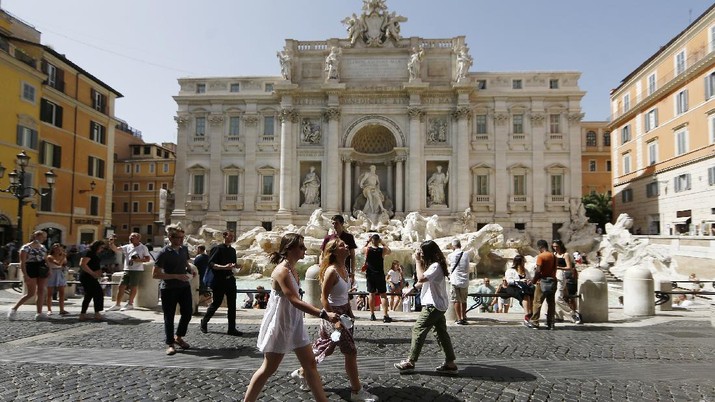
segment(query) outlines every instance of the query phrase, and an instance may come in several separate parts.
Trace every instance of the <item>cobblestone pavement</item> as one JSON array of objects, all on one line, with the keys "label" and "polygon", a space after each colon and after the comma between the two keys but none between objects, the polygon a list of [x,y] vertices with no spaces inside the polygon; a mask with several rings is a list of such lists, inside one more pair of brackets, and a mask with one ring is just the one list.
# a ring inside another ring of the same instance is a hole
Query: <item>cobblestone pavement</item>
[{"label": "cobblestone pavement", "polygon": [[[531,330],[512,322],[473,321],[471,326],[449,326],[460,368],[458,376],[445,376],[435,373],[433,368],[441,363],[442,355],[433,337],[429,337],[414,374],[399,374],[391,365],[408,355],[411,320],[398,316],[394,324],[373,323],[363,319],[357,322],[355,335],[358,349],[361,377],[366,387],[383,401],[542,401],[550,400],[715,401],[715,364],[712,359],[715,346],[715,331],[706,315],[672,321],[662,320],[649,325],[629,326],[617,323],[577,326],[563,323],[556,331]],[[253,318],[238,321],[243,337],[225,336],[226,324],[220,317],[210,323],[208,335],[199,332],[198,317],[194,317],[186,339],[193,347],[169,357],[164,354],[163,327],[156,312],[109,313],[107,323],[79,322],[76,315],[36,323],[30,308],[22,308],[17,322],[0,317],[0,400],[26,401],[65,400],[148,401],[152,400],[193,401],[240,400],[252,374],[263,358],[255,348],[259,315],[239,311],[239,318],[251,314]],[[264,389],[261,400],[268,401],[312,400],[311,394],[301,391],[287,373],[298,366],[295,356],[287,355],[279,370]],[[349,400],[349,385],[344,373],[342,355],[328,357],[319,367],[330,401]],[[309,333],[316,333],[316,320],[307,320]]]}]

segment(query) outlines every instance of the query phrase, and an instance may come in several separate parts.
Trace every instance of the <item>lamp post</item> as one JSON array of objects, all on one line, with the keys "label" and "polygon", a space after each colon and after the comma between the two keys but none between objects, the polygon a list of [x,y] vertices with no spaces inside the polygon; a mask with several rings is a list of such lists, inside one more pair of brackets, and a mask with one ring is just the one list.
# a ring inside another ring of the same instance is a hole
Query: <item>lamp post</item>
[{"label": "lamp post", "polygon": [[[45,173],[46,181],[50,191],[43,193],[39,190],[33,187],[25,185],[25,179],[26,167],[29,165],[30,157],[23,151],[16,155],[16,166],[18,167],[8,174],[10,181],[10,185],[5,189],[0,188],[0,192],[9,193],[18,200],[17,224],[16,239],[18,246],[22,244],[23,240],[22,226],[23,210],[24,205],[29,202],[25,200],[36,195],[45,196],[51,192],[56,179],[56,175],[51,169]],[[3,178],[6,169],[0,162],[0,179]]]}]

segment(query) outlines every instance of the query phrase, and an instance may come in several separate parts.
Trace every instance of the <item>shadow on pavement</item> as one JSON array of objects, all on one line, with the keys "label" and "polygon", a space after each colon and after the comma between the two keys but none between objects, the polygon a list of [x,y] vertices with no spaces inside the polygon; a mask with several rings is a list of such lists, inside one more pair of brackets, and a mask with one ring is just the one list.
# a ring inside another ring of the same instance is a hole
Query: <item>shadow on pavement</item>
[{"label": "shadow on pavement", "polygon": [[[482,378],[487,378],[493,381],[498,382],[533,381],[534,381],[538,378],[530,373],[525,372],[515,368],[497,365],[488,365],[470,365],[459,369],[459,377]],[[432,375],[442,375],[434,372],[431,372]]]},{"label": "shadow on pavement", "polygon": [[[412,386],[395,388],[391,388],[375,386],[370,386],[369,392],[378,396],[381,400],[386,399],[397,394],[406,399],[400,399],[400,400],[423,401],[438,401],[442,402],[463,401],[463,399],[441,393],[429,388],[417,386]],[[326,388],[325,390],[338,395],[345,400],[350,400],[350,392],[344,388]]]},{"label": "shadow on pavement", "polygon": [[208,360],[229,360],[244,357],[263,359],[263,353],[259,352],[254,348],[242,347],[238,348],[226,348],[204,349],[193,348],[191,349],[183,350],[182,353],[188,355],[205,358]]}]

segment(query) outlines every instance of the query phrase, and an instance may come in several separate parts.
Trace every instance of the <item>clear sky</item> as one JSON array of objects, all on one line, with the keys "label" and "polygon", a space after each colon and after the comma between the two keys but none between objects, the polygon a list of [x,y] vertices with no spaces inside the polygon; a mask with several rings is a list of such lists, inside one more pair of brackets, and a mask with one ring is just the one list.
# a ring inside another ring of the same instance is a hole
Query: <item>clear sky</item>
[{"label": "clear sky", "polygon": [[[207,1],[171,0],[0,0],[2,8],[36,27],[42,34],[42,41],[124,95],[116,104],[116,116],[142,132],[146,142],[176,141],[176,105],[172,98],[179,90],[177,79],[181,77],[275,75],[280,73],[276,52],[282,48],[285,39],[318,40],[347,37],[342,18],[361,11],[362,0],[213,0]],[[586,120],[607,120],[609,116],[609,91],[618,86],[621,80],[685,28],[711,5],[713,1],[703,0],[387,0],[388,8],[409,19],[400,26],[403,37],[443,38],[464,35],[475,61],[471,71],[581,71],[580,87],[588,93],[581,102]]]}]

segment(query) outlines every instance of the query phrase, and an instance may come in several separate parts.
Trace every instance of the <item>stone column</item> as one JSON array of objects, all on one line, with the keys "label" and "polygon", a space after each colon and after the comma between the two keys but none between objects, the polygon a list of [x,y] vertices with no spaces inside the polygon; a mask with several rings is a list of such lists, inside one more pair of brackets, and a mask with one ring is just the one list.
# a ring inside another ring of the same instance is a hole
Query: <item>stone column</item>
[{"label": "stone column", "polygon": [[280,116],[281,124],[280,156],[279,191],[279,207],[278,214],[286,214],[290,212],[292,205],[292,200],[291,189],[293,189],[293,168],[295,164],[292,155],[292,150],[295,148],[293,142],[293,121],[297,119],[297,113],[291,108],[286,107],[282,109]]},{"label": "stone column", "polygon": [[411,155],[408,165],[408,174],[407,193],[411,195],[407,200],[406,210],[411,211],[419,211],[424,204],[425,194],[425,187],[422,173],[424,162],[424,137],[422,131],[422,119],[425,113],[421,108],[413,107],[408,108],[409,122],[409,147]]},{"label": "stone column", "polygon": [[331,107],[326,110],[324,115],[328,125],[328,134],[326,137],[326,145],[325,149],[326,161],[323,172],[326,179],[324,188],[329,190],[324,192],[326,200],[325,207],[328,215],[335,214],[340,211],[339,204],[339,191],[334,191],[339,188],[340,164],[339,144],[340,140],[339,135],[339,129],[340,109],[336,107]]},{"label": "stone column", "polygon": [[[243,123],[245,127],[245,144],[246,148],[245,157],[245,172],[243,188],[244,192],[244,211],[249,212],[255,211],[259,183],[256,162],[258,135],[258,115],[253,113],[242,116]],[[248,105],[251,109],[255,109],[256,104]]]},{"label": "stone column", "polygon": [[405,156],[398,156],[396,159],[396,179],[395,202],[395,213],[403,213],[404,211],[403,195],[404,189],[403,185],[404,183],[404,164]]},{"label": "stone column", "polygon": [[347,213],[351,213],[352,187],[352,175],[351,164],[352,160],[350,159],[349,155],[343,155],[343,176],[344,180],[343,187],[343,212]]},{"label": "stone column", "polygon": [[[456,186],[456,198],[456,202],[450,202],[450,211],[463,211],[469,206],[470,188],[469,149],[470,150],[468,121],[471,116],[471,110],[466,106],[460,106],[455,111],[453,116],[457,121],[456,161],[459,169],[453,169],[454,165],[450,166],[450,187]],[[454,191],[450,191],[451,195],[455,193]]]},{"label": "stone column", "polygon": [[174,117],[177,124],[177,147],[175,168],[176,178],[174,185],[175,207],[171,214],[171,222],[175,223],[179,221],[185,221],[186,215],[186,197],[189,177],[186,173],[186,160],[188,153],[188,128],[190,117],[187,113],[180,113]]},{"label": "stone column", "polygon": [[[507,159],[503,157],[496,157],[494,161],[494,185],[495,191],[494,204],[495,216],[498,217],[508,218],[508,206],[511,183],[511,178],[507,169]],[[505,110],[504,100],[499,100],[495,102],[495,108],[499,108],[499,111],[491,115],[493,123],[493,131],[495,147],[495,155],[507,155],[508,151],[507,139],[508,137],[508,129],[507,124],[509,117]]]},{"label": "stone column", "polygon": [[386,191],[387,191],[389,195],[391,195],[393,202],[395,201],[395,190],[393,187],[393,180],[392,176],[393,172],[393,160],[392,162],[391,160],[386,162],[387,170],[387,184]]},{"label": "stone column", "polygon": [[[213,220],[220,220],[220,208],[221,196],[225,193],[223,172],[221,168],[222,157],[209,157],[209,176],[207,179],[207,185],[208,207],[207,214],[212,215]],[[207,136],[209,143],[210,155],[216,156],[222,155],[223,145],[224,115],[220,113],[211,113],[207,118],[208,127]]]}]

